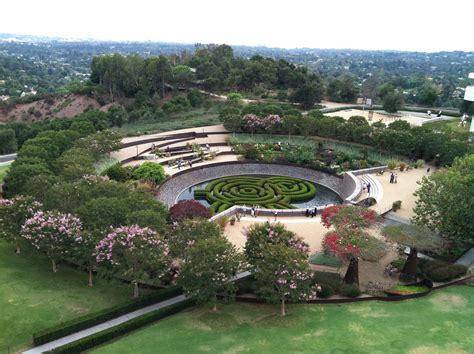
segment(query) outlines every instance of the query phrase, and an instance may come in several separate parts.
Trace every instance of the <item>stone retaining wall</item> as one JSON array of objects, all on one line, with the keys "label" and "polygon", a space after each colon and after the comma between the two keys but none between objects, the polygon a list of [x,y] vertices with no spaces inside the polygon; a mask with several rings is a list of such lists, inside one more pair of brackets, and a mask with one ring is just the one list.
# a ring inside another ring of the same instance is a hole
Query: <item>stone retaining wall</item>
[{"label": "stone retaining wall", "polygon": [[157,194],[157,198],[162,202],[169,207],[175,204],[177,198],[181,192],[193,185],[201,183],[218,178],[237,175],[258,175],[281,176],[288,176],[302,179],[325,186],[341,196],[344,194],[343,179],[335,176],[318,171],[293,165],[274,164],[270,163],[242,162],[237,161],[233,162],[225,162],[199,167],[195,167],[175,174],[163,183],[160,187]]}]

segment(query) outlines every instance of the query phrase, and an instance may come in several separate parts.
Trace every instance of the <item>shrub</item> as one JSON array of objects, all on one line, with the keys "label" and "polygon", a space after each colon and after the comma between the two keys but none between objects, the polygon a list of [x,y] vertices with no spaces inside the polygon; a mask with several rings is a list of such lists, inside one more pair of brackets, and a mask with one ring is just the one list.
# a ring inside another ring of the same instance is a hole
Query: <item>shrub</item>
[{"label": "shrub", "polygon": [[324,283],[319,283],[321,287],[321,291],[317,294],[321,298],[328,298],[334,295],[335,293],[334,289],[329,285]]},{"label": "shrub", "polygon": [[229,218],[226,216],[220,216],[216,221],[217,225],[219,226],[221,230],[224,230],[227,225],[229,222]]},{"label": "shrub", "polygon": [[193,200],[184,200],[180,201],[172,207],[170,209],[170,216],[173,221],[180,221],[189,218],[203,218],[207,219],[211,217],[211,213],[209,209],[197,201]]},{"label": "shrub", "polygon": [[397,164],[395,160],[389,160],[387,163],[387,165],[390,170],[394,170]]},{"label": "shrub", "polygon": [[233,225],[231,226],[235,225],[236,219],[235,215],[234,217],[233,215],[230,219],[230,225]]},{"label": "shrub", "polygon": [[392,261],[390,264],[394,267],[400,270],[404,267],[406,262],[406,258],[397,258],[397,259]]},{"label": "shrub", "polygon": [[359,160],[359,165],[361,169],[364,169],[368,167],[368,161],[364,159],[365,160]]},{"label": "shrub", "polygon": [[136,179],[147,181],[152,183],[156,185],[160,184],[161,182],[165,180],[166,176],[164,169],[160,164],[151,162],[145,162],[138,167],[132,170],[132,176]]},{"label": "shrub", "polygon": [[171,305],[146,314],[128,321],[119,325],[102,331],[62,346],[46,353],[79,353],[118,337],[149,324],[166,317],[177,313],[184,309],[194,305],[193,301],[188,299],[182,302]]},{"label": "shrub", "polygon": [[402,161],[399,165],[399,168],[402,173],[405,169],[406,165],[404,162],[403,163]]},{"label": "shrub", "polygon": [[437,282],[444,282],[452,280],[466,274],[467,270],[465,266],[458,264],[451,264],[444,267],[435,268],[430,270],[427,275],[432,281]]},{"label": "shrub", "polygon": [[339,292],[340,289],[343,285],[342,279],[338,273],[325,272],[321,272],[318,271],[314,272],[313,279],[315,282],[320,284],[322,288],[324,284],[331,287],[335,292]]},{"label": "shrub", "polygon": [[179,286],[174,286],[161,291],[158,291],[134,300],[130,300],[122,304],[73,319],[73,320],[61,323],[57,325],[33,334],[33,342],[35,346],[43,344],[96,325],[107,321],[111,319],[136,310],[179,295],[183,292]]},{"label": "shrub", "polygon": [[418,159],[416,162],[417,169],[418,168],[420,168],[424,166],[425,162],[423,159]]},{"label": "shrub", "polygon": [[116,181],[123,182],[127,180],[128,178],[128,174],[127,170],[118,163],[111,166],[105,170],[102,174],[107,176],[111,179]]},{"label": "shrub", "polygon": [[401,208],[402,201],[398,200],[398,201],[393,202],[392,207],[392,211],[396,212],[398,210]]},{"label": "shrub", "polygon": [[357,297],[361,295],[361,292],[359,288],[355,286],[346,284],[345,284],[341,287],[340,292],[342,296],[344,296],[353,298]]}]

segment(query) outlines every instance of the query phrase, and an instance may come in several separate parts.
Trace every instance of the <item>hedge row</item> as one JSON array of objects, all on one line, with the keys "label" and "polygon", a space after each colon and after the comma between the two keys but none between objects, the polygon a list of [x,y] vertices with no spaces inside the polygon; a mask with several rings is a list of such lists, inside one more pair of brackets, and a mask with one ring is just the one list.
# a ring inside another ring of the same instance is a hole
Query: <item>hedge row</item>
[{"label": "hedge row", "polygon": [[99,311],[67,321],[33,334],[33,342],[35,346],[41,345],[82,330],[99,324],[133,311],[182,294],[182,289],[176,285],[147,295],[135,300],[131,300],[116,306]]},{"label": "hedge row", "polygon": [[194,305],[194,301],[187,299],[182,302],[171,305],[133,319],[119,325],[94,334],[57,348],[45,353],[57,353],[66,354],[79,353],[116,338],[156,321],[177,313],[184,309],[185,309]]},{"label": "hedge row", "polygon": [[234,205],[258,205],[265,208],[286,209],[291,209],[295,207],[290,204],[293,202],[305,201],[313,198],[316,193],[316,187],[312,183],[297,178],[280,176],[270,177],[232,176],[215,180],[209,183],[205,189],[197,190],[193,193],[196,199],[206,199],[211,205],[210,209],[212,213],[220,212]]},{"label": "hedge row", "polygon": [[466,274],[467,270],[465,266],[458,264],[453,264],[441,261],[436,261],[421,259],[419,259],[418,263],[419,273],[420,273],[427,278],[435,282],[444,282],[452,280]]}]

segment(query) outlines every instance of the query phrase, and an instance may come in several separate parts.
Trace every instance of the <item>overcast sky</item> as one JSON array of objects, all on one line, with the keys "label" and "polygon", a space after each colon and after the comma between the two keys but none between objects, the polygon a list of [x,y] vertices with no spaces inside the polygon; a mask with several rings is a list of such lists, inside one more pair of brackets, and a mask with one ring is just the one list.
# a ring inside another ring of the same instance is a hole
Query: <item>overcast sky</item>
[{"label": "overcast sky", "polygon": [[306,0],[240,0],[236,1],[184,0],[120,0],[110,1],[98,0],[64,1],[52,0],[5,0],[0,4],[0,33],[11,33],[41,35],[74,38],[90,38],[108,40],[126,40],[192,43],[223,43],[237,45],[262,45],[272,47],[294,48],[298,47],[325,48],[385,49],[425,51],[455,50],[474,51],[474,0],[390,0]]}]

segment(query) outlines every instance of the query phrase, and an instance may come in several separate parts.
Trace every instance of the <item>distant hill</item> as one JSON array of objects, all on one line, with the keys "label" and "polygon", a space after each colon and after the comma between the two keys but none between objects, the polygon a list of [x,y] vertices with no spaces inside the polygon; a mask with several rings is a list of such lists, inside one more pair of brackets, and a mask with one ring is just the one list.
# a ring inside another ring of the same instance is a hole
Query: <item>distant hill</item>
[{"label": "distant hill", "polygon": [[0,110],[0,123],[4,123],[16,121],[19,122],[35,122],[52,119],[67,118],[71,118],[82,113],[89,108],[94,108],[106,111],[113,105],[111,104],[101,106],[98,101],[93,98],[87,96],[72,94],[68,95],[58,96],[51,98],[43,99],[29,103],[25,103],[17,104],[5,110]]}]

